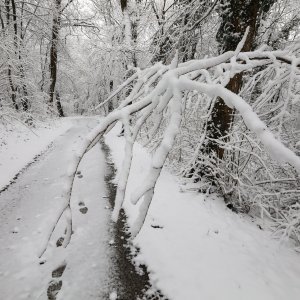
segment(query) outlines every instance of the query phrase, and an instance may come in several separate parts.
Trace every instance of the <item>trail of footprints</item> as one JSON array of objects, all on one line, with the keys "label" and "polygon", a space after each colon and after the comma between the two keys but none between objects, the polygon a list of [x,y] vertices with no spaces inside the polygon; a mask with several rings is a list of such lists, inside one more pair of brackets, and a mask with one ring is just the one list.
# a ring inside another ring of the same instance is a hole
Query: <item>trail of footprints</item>
[{"label": "trail of footprints", "polygon": [[[78,205],[80,206],[80,207],[79,211],[83,214],[86,214],[88,210],[88,208],[86,207],[84,202],[82,201],[80,201]],[[82,171],[77,171],[77,173],[76,174],[79,179],[83,178],[83,176],[81,172]]]},{"label": "trail of footprints", "polygon": [[[53,278],[49,283],[47,291],[48,300],[55,300],[58,293],[61,290],[63,282],[62,283],[61,277],[63,274],[66,268],[66,262],[59,266],[59,267],[52,271],[52,278]],[[88,211],[88,209],[83,201],[78,202],[79,208],[80,206],[79,210],[82,214],[86,214]],[[56,242],[56,246],[59,247],[63,245],[64,237],[60,237]],[[79,179],[84,178],[80,170],[76,174]],[[65,233],[66,235],[66,231],[65,229]],[[73,230],[72,233],[73,235]],[[41,263],[42,264],[45,262]]]},{"label": "trail of footprints", "polygon": [[57,295],[59,291],[62,287],[62,280],[60,279],[62,275],[66,268],[66,264],[64,263],[54,270],[52,272],[52,278],[53,278],[50,282],[48,286],[47,292],[48,300],[55,300]]}]

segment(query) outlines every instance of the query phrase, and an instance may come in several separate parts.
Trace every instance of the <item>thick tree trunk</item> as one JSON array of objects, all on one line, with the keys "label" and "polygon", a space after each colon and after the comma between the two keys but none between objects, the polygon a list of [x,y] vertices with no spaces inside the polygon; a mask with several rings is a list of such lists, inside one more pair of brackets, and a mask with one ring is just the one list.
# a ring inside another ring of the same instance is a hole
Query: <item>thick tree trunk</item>
[{"label": "thick tree trunk", "polygon": [[[256,34],[262,14],[268,11],[274,2],[274,0],[250,0],[223,0],[222,3],[224,11],[222,17],[223,21],[218,32],[217,39],[219,43],[221,52],[231,51],[235,50],[238,44],[246,30],[249,26],[249,32],[242,51],[251,51],[253,47]],[[234,110],[228,107],[222,98],[218,98],[212,110],[211,117],[207,125],[207,138],[202,150],[206,155],[213,156],[217,159],[223,159],[224,154],[224,150],[217,140],[228,141],[228,136],[233,120],[234,114]],[[242,73],[234,76],[225,87],[236,94],[241,90],[243,77]],[[213,170],[204,167],[200,169],[200,175],[209,175]]]},{"label": "thick tree trunk", "polygon": [[[229,141],[227,135],[229,132],[231,125],[233,121],[234,114],[234,110],[226,105],[223,99],[218,98],[212,110],[211,118],[208,122],[207,127],[207,142],[205,146],[205,150],[207,154],[211,154],[212,152],[218,157],[216,158],[222,159],[224,154],[224,150],[219,144],[216,140],[220,140],[221,138],[223,142]],[[233,92],[237,94],[242,86],[242,74],[236,74],[229,82],[226,87],[228,89]]]}]

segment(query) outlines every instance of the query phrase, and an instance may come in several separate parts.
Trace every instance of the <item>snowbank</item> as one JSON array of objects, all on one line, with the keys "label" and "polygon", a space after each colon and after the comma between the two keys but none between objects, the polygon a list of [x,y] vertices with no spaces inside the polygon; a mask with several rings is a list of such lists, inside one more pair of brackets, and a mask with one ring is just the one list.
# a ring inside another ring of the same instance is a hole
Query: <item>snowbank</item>
[{"label": "snowbank", "polygon": [[[145,223],[140,233],[134,240],[134,244],[141,249],[136,259],[137,263],[146,264],[150,273],[150,279],[155,288],[159,289],[171,300],[200,299],[210,300],[219,299],[227,300],[242,299],[280,300],[285,299],[294,300],[299,299],[300,291],[300,264],[299,255],[277,240],[273,239],[270,232],[261,230],[248,219],[227,209],[222,200],[215,197],[191,192],[182,193],[178,181],[167,170],[163,169],[155,189],[155,194]],[[140,186],[151,165],[150,155],[139,145],[135,143],[132,167],[125,198],[124,207],[128,216],[128,225],[133,226],[138,210],[138,205],[134,206],[130,201],[131,194]],[[116,136],[120,131],[120,127],[116,126],[106,137],[106,142],[111,149],[112,157],[118,170],[121,168],[124,154],[124,138]],[[118,173],[114,181],[118,182]]]},{"label": "snowbank", "polygon": [[73,119],[65,118],[40,125],[39,127],[31,129],[20,123],[9,124],[5,126],[0,123],[0,190],[10,183],[13,179],[15,175],[34,159],[35,156],[39,154],[58,136],[63,133],[71,127]]}]

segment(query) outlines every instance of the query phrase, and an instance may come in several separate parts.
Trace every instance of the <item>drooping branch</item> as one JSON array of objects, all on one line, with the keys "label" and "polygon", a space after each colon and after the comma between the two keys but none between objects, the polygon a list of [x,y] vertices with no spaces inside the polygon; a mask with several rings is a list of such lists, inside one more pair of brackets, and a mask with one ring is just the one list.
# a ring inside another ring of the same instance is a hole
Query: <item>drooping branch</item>
[{"label": "drooping branch", "polygon": [[[140,214],[132,230],[133,236],[139,232],[144,222],[153,197],[155,186],[168,155],[172,148],[181,123],[182,107],[182,93],[186,91],[197,91],[214,98],[222,97],[230,107],[233,107],[239,111],[247,127],[255,133],[268,152],[281,163],[288,162],[300,173],[300,158],[278,141],[243,98],[231,92],[224,87],[227,76],[233,76],[246,69],[250,70],[264,63],[268,66],[272,63],[277,66],[275,61],[271,59],[280,53],[259,51],[243,53],[228,52],[216,57],[184,63],[177,65],[176,58],[169,66],[157,65],[148,69],[140,70],[126,82],[136,82],[129,96],[121,102],[120,106],[106,117],[100,123],[86,138],[69,168],[65,199],[65,203],[47,239],[48,243],[59,219],[70,206],[71,198],[75,175],[83,156],[98,142],[105,132],[109,128],[118,121],[122,121],[125,126],[126,153],[117,193],[117,197],[112,218],[116,221],[124,200],[132,160],[133,146],[137,136],[146,120],[152,115],[157,115],[167,119],[168,124],[164,132],[163,138],[153,157],[152,167],[144,183],[131,197],[133,204],[141,201]],[[129,123],[129,118],[137,113],[136,122]],[[124,84],[111,95],[108,100],[126,86]],[[63,246],[67,246],[72,235],[68,235]],[[286,54],[281,53],[287,60],[292,59]],[[47,247],[47,244],[41,253],[43,254]],[[265,61],[258,58],[267,57]],[[244,60],[241,64],[238,59]],[[239,67],[242,63],[243,69]],[[236,55],[235,59],[231,58]]]},{"label": "drooping branch", "polygon": [[274,136],[264,123],[257,115],[252,109],[250,105],[246,103],[246,101],[236,94],[235,94],[224,87],[220,85],[214,84],[208,84],[197,82],[192,81],[186,78],[181,78],[180,83],[181,89],[198,90],[198,91],[209,95],[213,97],[217,96],[222,97],[228,106],[237,109],[240,113],[247,127],[253,132],[254,132],[260,141],[265,147],[268,153],[276,160],[280,163],[284,163],[287,162],[295,168],[300,175],[300,158],[292,151],[285,146],[278,140]]}]

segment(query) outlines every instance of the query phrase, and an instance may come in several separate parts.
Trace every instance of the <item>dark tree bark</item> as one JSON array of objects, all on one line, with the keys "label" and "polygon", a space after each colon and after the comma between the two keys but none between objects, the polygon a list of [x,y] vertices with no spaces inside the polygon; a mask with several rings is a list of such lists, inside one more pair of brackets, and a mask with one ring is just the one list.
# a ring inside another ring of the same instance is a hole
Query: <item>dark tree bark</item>
[{"label": "dark tree bark", "polygon": [[61,0],[54,0],[54,6],[52,30],[51,42],[50,55],[50,78],[49,99],[49,105],[53,107],[55,89],[57,78],[57,68],[58,46],[59,34],[61,19]]},{"label": "dark tree bark", "polygon": [[[114,109],[114,107],[112,99],[108,102],[108,113],[112,112]],[[109,84],[110,86],[110,91],[112,94],[113,90],[113,80],[110,80]]]},{"label": "dark tree bark", "polygon": [[1,6],[0,9],[0,21],[2,30],[6,29],[5,28],[4,20],[2,16]]},{"label": "dark tree bark", "polygon": [[128,2],[127,4],[127,2],[129,1],[125,0],[120,0],[120,4],[122,12],[124,12],[124,11],[127,7]]},{"label": "dark tree bark", "polygon": [[19,108],[19,107],[16,100],[16,89],[13,83],[12,78],[11,70],[11,66],[9,64],[8,69],[8,76],[9,86],[11,90],[11,98],[13,106],[18,112]]},{"label": "dark tree bark", "polygon": [[[13,106],[16,110],[19,110],[19,107],[16,100],[16,92],[17,90],[12,79],[12,67],[10,63],[8,63],[8,71],[7,69],[8,75],[8,80],[10,89],[10,93]],[[10,0],[5,0],[5,4],[6,20],[6,26],[9,26],[10,24]]]},{"label": "dark tree bark", "polygon": [[58,91],[56,91],[56,105],[59,116],[60,117],[65,117],[62,105],[61,106],[60,95]]},{"label": "dark tree bark", "polygon": [[[249,51],[253,50],[255,38],[260,21],[263,14],[268,12],[275,0],[221,0],[222,9],[221,13],[222,21],[217,36],[217,41],[219,42],[220,52],[232,51],[236,49],[245,32],[247,27],[249,27],[249,32],[242,51]],[[223,159],[224,154],[224,150],[217,141],[221,139],[224,141],[228,140],[227,136],[230,130],[233,120],[234,114],[234,110],[228,107],[222,98],[218,98],[212,110],[211,117],[207,125],[207,136],[202,150],[206,155],[213,156],[217,159]],[[241,90],[243,76],[242,73],[234,76],[225,87],[236,94]],[[213,171],[210,167],[208,171],[206,167],[200,167],[200,175],[209,175]]]}]

